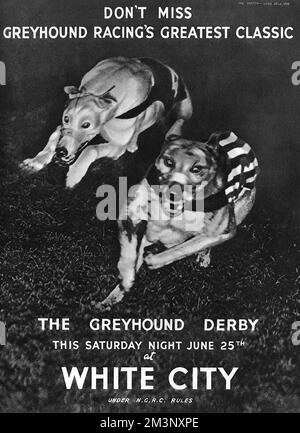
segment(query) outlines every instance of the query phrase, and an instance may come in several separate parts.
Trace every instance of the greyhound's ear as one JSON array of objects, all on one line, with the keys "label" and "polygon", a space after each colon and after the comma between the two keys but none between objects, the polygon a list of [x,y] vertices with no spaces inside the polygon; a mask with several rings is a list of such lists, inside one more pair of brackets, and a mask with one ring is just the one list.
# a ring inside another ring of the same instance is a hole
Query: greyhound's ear
[{"label": "greyhound's ear", "polygon": [[103,109],[107,108],[114,102],[116,102],[116,100],[113,96],[109,95],[102,95],[96,98],[95,97],[95,101],[99,107],[99,108]]},{"label": "greyhound's ear", "polygon": [[79,93],[78,87],[77,89],[75,86],[65,86],[64,88],[64,92],[71,97]]},{"label": "greyhound's ear", "polygon": [[96,103],[97,101],[97,106],[98,104],[100,108],[107,108],[112,102],[112,100],[108,98],[98,97]]},{"label": "greyhound's ear", "polygon": [[181,137],[183,123],[183,119],[178,119],[171,127],[168,131],[165,137],[165,141],[172,141],[176,138],[174,137],[178,138]]},{"label": "greyhound's ear", "polygon": [[210,135],[207,141],[207,144],[211,146],[212,147],[214,147],[218,145],[220,135],[222,134],[220,133],[214,133]]},{"label": "greyhound's ear", "polygon": [[174,141],[182,137],[180,135],[172,134],[171,135],[167,135],[165,138],[165,141],[166,143]]},{"label": "greyhound's ear", "polygon": [[207,146],[207,150],[216,158],[218,158],[220,154],[220,147],[219,143],[222,139],[227,137],[227,134],[219,132],[217,132],[212,134],[211,134],[207,141],[205,142]]},{"label": "greyhound's ear", "polygon": [[225,174],[226,173],[230,170],[230,165],[227,153],[223,150],[222,146],[220,146],[220,141],[223,140],[227,139],[231,135],[230,131],[225,131],[227,132],[219,132],[211,134],[209,138],[206,143],[208,146],[208,150],[217,158],[219,166],[223,168]]},{"label": "greyhound's ear", "polygon": [[212,147],[216,147],[218,146],[220,141],[229,137],[230,133],[230,131],[225,131],[227,132],[218,132],[211,134],[209,138],[206,143]]}]

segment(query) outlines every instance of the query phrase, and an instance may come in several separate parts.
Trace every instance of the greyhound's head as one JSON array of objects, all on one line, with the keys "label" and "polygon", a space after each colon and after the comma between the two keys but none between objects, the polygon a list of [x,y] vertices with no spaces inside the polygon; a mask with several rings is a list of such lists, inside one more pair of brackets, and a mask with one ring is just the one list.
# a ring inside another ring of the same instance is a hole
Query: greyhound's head
[{"label": "greyhound's head", "polygon": [[[146,99],[153,84],[152,71],[137,59],[130,59],[119,57],[102,61],[83,76],[79,89],[73,86],[68,86],[64,89],[69,98],[63,114],[61,136],[56,149],[56,159],[62,164],[69,165],[75,160],[86,145],[96,136],[103,133],[103,125],[113,118],[117,118],[140,104]],[[134,118],[128,121],[134,123]],[[124,119],[119,122],[126,122]]]},{"label": "greyhound's head", "polygon": [[70,165],[78,156],[91,140],[99,134],[101,125],[105,123],[111,115],[117,100],[111,95],[109,90],[104,94],[99,96],[85,92],[84,88],[78,90],[73,86],[69,86],[64,89],[69,96],[69,100],[62,115],[62,122],[61,135],[56,148],[56,160],[63,165]]},{"label": "greyhound's head", "polygon": [[177,183],[181,185],[198,185],[202,187],[207,185],[218,176],[220,170],[219,163],[219,159],[216,150],[210,144],[201,142],[188,140],[178,136],[172,136],[167,138],[160,155],[156,162],[156,167],[160,173],[160,179],[163,184]]},{"label": "greyhound's head", "polygon": [[189,201],[199,197],[206,197],[223,189],[226,172],[226,159],[221,150],[217,140],[218,134],[213,134],[208,141],[204,142],[186,139],[174,133],[168,133],[160,154],[156,160],[155,164],[150,171],[148,179],[153,184],[162,186],[162,190],[166,190],[171,191],[173,203],[180,208],[184,201]]}]

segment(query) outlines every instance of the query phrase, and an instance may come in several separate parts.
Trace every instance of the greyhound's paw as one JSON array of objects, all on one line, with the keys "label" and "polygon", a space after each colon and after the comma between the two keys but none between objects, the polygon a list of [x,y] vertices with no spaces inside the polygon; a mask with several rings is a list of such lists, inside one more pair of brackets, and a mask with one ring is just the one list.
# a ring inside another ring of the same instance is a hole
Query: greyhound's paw
[{"label": "greyhound's paw", "polygon": [[76,172],[72,171],[70,174],[70,170],[66,178],[66,183],[65,187],[68,189],[72,189],[79,184],[82,179],[83,179],[84,175],[83,176],[80,172]]},{"label": "greyhound's paw", "polygon": [[100,302],[92,302],[92,304],[95,308],[101,312],[110,311],[112,306],[112,305],[109,304],[111,303],[107,303],[104,301]]},{"label": "greyhound's paw", "polygon": [[19,164],[19,168],[23,171],[27,172],[28,173],[32,173],[40,171],[44,166],[44,164],[34,158],[25,159],[22,163]]},{"label": "greyhound's paw", "polygon": [[137,151],[138,147],[136,143],[132,143],[127,146],[127,151],[131,153],[133,153]]},{"label": "greyhound's paw", "polygon": [[156,254],[148,253],[144,258],[144,260],[149,269],[154,270],[152,269],[157,269],[163,266],[164,264],[158,259]]},{"label": "greyhound's paw", "polygon": [[77,185],[78,185],[79,182],[69,182],[67,178],[67,180],[65,184],[65,189],[70,190],[71,190]]},{"label": "greyhound's paw", "polygon": [[198,264],[199,262],[200,267],[204,267],[205,268],[209,267],[209,266],[211,262],[211,258],[210,251],[206,251],[198,253],[197,260]]},{"label": "greyhound's paw", "polygon": [[113,291],[104,300],[97,303],[95,302],[92,303],[94,307],[102,312],[106,311],[110,311],[113,306],[118,303],[123,299],[125,292],[121,289],[120,285],[117,285]]}]

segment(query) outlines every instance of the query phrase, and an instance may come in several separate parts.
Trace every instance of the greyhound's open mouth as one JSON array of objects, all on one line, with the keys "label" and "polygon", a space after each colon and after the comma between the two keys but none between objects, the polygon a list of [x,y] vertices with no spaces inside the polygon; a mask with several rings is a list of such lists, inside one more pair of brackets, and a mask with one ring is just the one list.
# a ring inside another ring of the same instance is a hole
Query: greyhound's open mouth
[{"label": "greyhound's open mouth", "polygon": [[56,155],[55,154],[52,161],[59,165],[64,167],[72,165],[77,159],[90,142],[92,140],[87,140],[81,144],[75,154],[68,157],[59,157]]},{"label": "greyhound's open mouth", "polygon": [[76,157],[75,156],[70,158],[61,158],[54,155],[53,160],[53,162],[60,166],[62,166],[64,167],[72,165],[75,161]]},{"label": "greyhound's open mouth", "polygon": [[75,154],[68,157],[59,157],[55,154],[52,160],[52,161],[61,166],[66,167],[72,165],[78,158],[84,149],[89,145],[99,145],[104,143],[108,143],[108,141],[103,138],[101,134],[98,134],[89,140],[87,140],[80,145]]}]

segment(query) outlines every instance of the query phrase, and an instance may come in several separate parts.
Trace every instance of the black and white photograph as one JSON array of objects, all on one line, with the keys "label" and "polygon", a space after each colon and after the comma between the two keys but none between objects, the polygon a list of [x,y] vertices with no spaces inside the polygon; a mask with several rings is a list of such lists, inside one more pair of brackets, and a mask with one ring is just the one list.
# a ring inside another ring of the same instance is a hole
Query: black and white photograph
[{"label": "black and white photograph", "polygon": [[85,0],[0,0],[0,167],[1,189],[0,236],[0,413],[52,414],[57,413],[99,414],[97,427],[130,430],[138,427],[134,416],[144,415],[143,427],[198,428],[203,413],[300,413],[300,218],[300,1],[194,0]]}]

